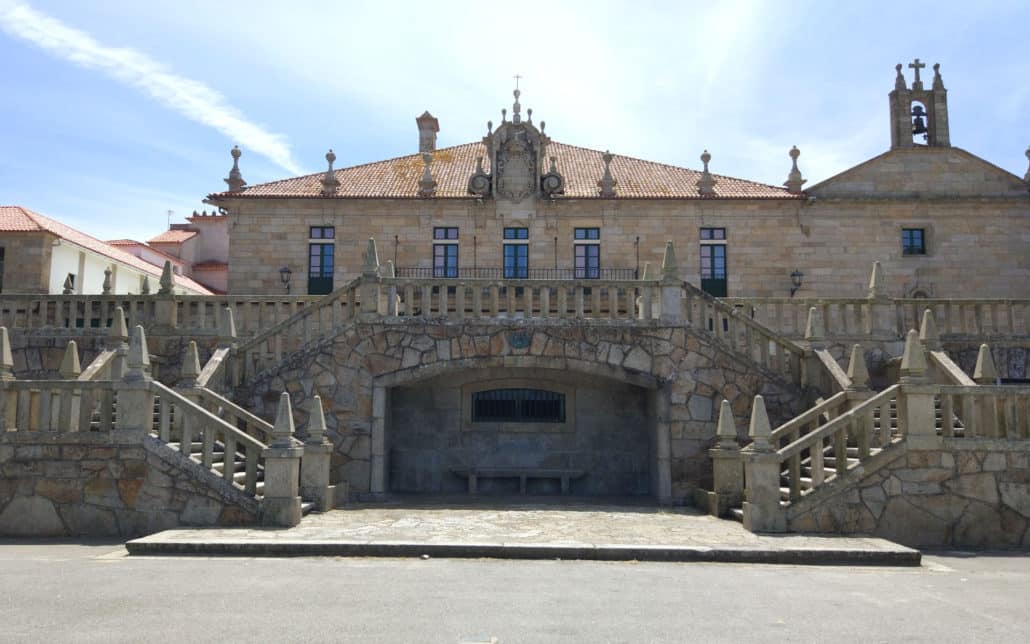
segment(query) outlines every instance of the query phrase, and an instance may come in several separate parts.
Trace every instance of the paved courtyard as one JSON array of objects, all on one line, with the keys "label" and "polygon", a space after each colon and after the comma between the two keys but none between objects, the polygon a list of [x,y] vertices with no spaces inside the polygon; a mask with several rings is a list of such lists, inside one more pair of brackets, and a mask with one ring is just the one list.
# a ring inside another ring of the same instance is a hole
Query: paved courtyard
[{"label": "paved courtyard", "polygon": [[151,549],[130,551],[141,554],[260,554],[413,555],[513,557],[546,558],[693,560],[827,563],[835,561],[918,564],[918,553],[880,538],[794,535],[757,535],[744,530],[739,523],[706,515],[689,508],[664,508],[624,502],[605,504],[518,498],[471,500],[467,497],[426,501],[410,496],[389,504],[359,505],[305,517],[299,526],[287,529],[256,528],[184,529],[166,531],[134,542]]}]

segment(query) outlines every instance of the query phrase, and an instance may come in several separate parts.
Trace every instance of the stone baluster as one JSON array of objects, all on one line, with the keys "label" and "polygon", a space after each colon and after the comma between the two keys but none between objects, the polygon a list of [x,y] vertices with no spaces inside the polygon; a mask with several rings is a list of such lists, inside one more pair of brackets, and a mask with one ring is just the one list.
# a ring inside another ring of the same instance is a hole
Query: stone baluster
[{"label": "stone baluster", "polygon": [[283,392],[280,397],[275,424],[272,431],[272,443],[261,452],[264,459],[264,495],[262,501],[261,521],[263,525],[286,527],[297,525],[301,519],[301,499],[299,495],[300,462],[305,448],[294,446],[293,437],[295,430],[289,393]]},{"label": "stone baluster", "polygon": [[743,503],[743,521],[745,529],[754,532],[783,532],[787,529],[785,515],[780,506],[780,475],[781,461],[774,447],[770,442],[771,428],[762,395],[755,395],[749,430],[752,443],[742,450],[745,466],[746,494],[747,501]]},{"label": "stone baluster", "polygon": [[740,504],[743,498],[743,465],[739,448],[736,429],[730,404],[727,400],[722,400],[717,428],[718,444],[708,451],[713,463],[713,491],[709,496],[709,512],[716,516],[724,516],[731,508]]},{"label": "stone baluster", "polygon": [[335,507],[336,486],[330,485],[331,456],[334,450],[332,443],[325,437],[326,425],[321,399],[317,395],[312,398],[308,427],[304,440],[303,455],[301,460],[300,483],[300,496],[314,503],[317,511],[324,512]]}]

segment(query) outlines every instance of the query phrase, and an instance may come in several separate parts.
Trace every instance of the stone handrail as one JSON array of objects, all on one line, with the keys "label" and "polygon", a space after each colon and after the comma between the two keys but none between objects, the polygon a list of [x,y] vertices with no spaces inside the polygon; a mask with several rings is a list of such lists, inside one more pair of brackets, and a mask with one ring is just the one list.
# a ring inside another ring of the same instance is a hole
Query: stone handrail
[{"label": "stone handrail", "polygon": [[976,386],[976,382],[971,379],[950,357],[946,352],[937,350],[926,351],[929,364],[933,366],[934,370],[942,384],[965,386]]},{"label": "stone handrail", "polygon": [[821,419],[825,416],[831,418],[835,417],[845,410],[849,401],[848,392],[842,391],[816,405],[778,427],[771,432],[769,439],[773,445],[779,445],[782,441],[792,442],[798,439],[805,431],[817,426]]},{"label": "stone handrail", "polygon": [[232,350],[231,347],[218,347],[213,351],[211,356],[202,369],[196,380],[196,387],[216,390],[220,391],[224,389],[227,364]]},{"label": "stone handrail", "polygon": [[821,367],[812,379],[817,380],[821,390],[826,393],[846,391],[853,386],[852,380],[828,351],[824,349],[814,349],[814,355]]},{"label": "stone handrail", "polygon": [[198,386],[197,387],[183,391],[183,395],[189,398],[208,411],[218,417],[226,420],[245,433],[267,444],[272,442],[273,425],[250,412],[215,392],[209,389]]},{"label": "stone handrail", "polygon": [[[241,377],[247,378],[260,368],[262,362],[268,359],[278,362],[284,355],[296,350],[304,344],[320,336],[341,323],[351,320],[357,315],[360,306],[359,291],[366,278],[359,277],[278,323],[263,330],[253,337],[239,345],[235,353],[243,363]],[[369,282],[376,284],[375,278],[367,278]]]},{"label": "stone handrail", "polygon": [[174,296],[177,304],[176,319],[176,327],[198,332],[217,333],[221,323],[221,318],[226,308],[232,309],[236,329],[241,338],[253,336],[295,315],[299,312],[320,302],[325,296],[307,295],[227,295],[213,296],[191,295]]},{"label": "stone handrail", "polygon": [[140,324],[150,326],[155,320],[155,296],[127,295],[62,295],[2,294],[0,298],[0,325],[10,329],[69,328],[106,328],[114,317],[116,307],[122,307],[130,327]]},{"label": "stone handrail", "polygon": [[995,438],[1013,440],[1030,439],[1030,388],[1024,387],[974,385],[970,386],[945,385],[939,387],[939,392],[942,420],[941,435],[946,438],[956,438],[955,411],[963,423],[961,429],[963,438]]},{"label": "stone handrail", "polygon": [[191,458],[193,442],[199,438],[201,445],[199,459],[202,466],[210,471],[214,466],[215,442],[222,442],[222,475],[226,482],[237,485],[234,479],[236,461],[239,455],[243,456],[245,476],[242,488],[248,495],[257,496],[258,471],[263,465],[263,453],[267,445],[230,424],[179,393],[157,382],[149,381],[150,391],[155,395],[157,412],[151,431],[164,443],[178,441],[180,453]]},{"label": "stone handrail", "polygon": [[14,431],[63,432],[107,431],[113,428],[114,387],[112,381],[44,380],[13,380],[0,383],[0,433]]},{"label": "stone handrail", "polygon": [[88,381],[110,379],[111,375],[110,371],[113,362],[117,356],[118,350],[107,349],[100,352],[82,372],[77,379],[81,381]]},{"label": "stone handrail", "polygon": [[[848,448],[849,438],[853,439],[857,446],[856,454],[859,463],[869,458],[874,437],[874,414],[879,410],[880,430],[877,447],[883,448],[889,445],[892,440],[889,423],[890,408],[899,394],[899,385],[894,385],[837,416],[806,434],[798,436],[785,446],[775,450],[781,471],[787,469],[789,484],[789,503],[801,499],[801,474],[803,457],[807,452],[810,470],[811,490],[817,489],[826,479],[824,457],[827,439],[831,440],[835,461],[833,469],[838,477],[849,469]],[[902,419],[898,418],[899,434],[904,434]]]},{"label": "stone handrail", "polygon": [[683,320],[696,328],[706,330],[733,350],[745,355],[768,370],[787,376],[790,381],[800,385],[801,378],[801,363],[804,358],[804,349],[793,341],[745,315],[736,307],[712,296],[688,283],[684,283],[681,303]]},{"label": "stone handrail", "polygon": [[820,316],[827,337],[853,338],[874,337],[885,339],[902,339],[909,328],[919,328],[921,316],[925,309],[933,310],[941,335],[974,336],[981,338],[1030,336],[1030,300],[1013,299],[925,298],[872,299],[868,298],[795,298],[734,297],[721,299],[728,304],[740,308],[744,314],[788,337],[803,338],[809,309],[815,307]]},{"label": "stone handrail", "polygon": [[[400,316],[444,316],[456,319],[493,317],[638,319],[638,298],[654,298],[655,281],[582,279],[576,280],[516,279],[439,279],[383,278],[382,286],[386,300],[386,314]],[[652,306],[640,306],[640,319],[653,319]]]}]

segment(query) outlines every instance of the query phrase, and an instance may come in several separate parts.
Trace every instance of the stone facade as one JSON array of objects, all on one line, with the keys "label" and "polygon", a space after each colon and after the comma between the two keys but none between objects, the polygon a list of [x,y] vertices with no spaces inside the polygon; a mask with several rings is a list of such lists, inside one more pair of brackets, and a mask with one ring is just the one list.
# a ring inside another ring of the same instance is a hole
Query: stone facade
[{"label": "stone facade", "polygon": [[[289,392],[298,412],[298,427],[305,426],[306,404],[317,394],[325,406],[329,437],[335,445],[333,482],[348,482],[353,495],[388,493],[391,432],[388,409],[401,417],[414,396],[453,397],[452,384],[467,381],[467,373],[488,373],[496,381],[524,381],[543,372],[562,372],[562,382],[576,382],[577,391],[588,398],[616,388],[648,413],[620,421],[626,433],[648,437],[650,475],[655,479],[647,492],[665,502],[682,501],[711,476],[706,450],[714,439],[718,401],[728,399],[743,430],[753,395],[763,393],[777,422],[799,412],[800,392],[777,375],[763,371],[689,328],[662,326],[656,323],[618,322],[505,320],[468,322],[398,320],[357,324],[313,343],[255,379],[238,392],[243,405],[268,418],[281,390]],[[619,433],[613,421],[606,433]],[[650,425],[651,432],[641,432],[641,424]],[[429,388],[415,395],[410,388]],[[632,394],[634,387],[650,393]]]},{"label": "stone facade", "polygon": [[1030,547],[1030,444],[1017,442],[985,439],[945,439],[942,450],[914,450],[895,446],[867,465],[862,473],[848,473],[848,484],[829,494],[823,489],[811,499],[804,499],[788,510],[788,530],[802,532],[863,533],[887,538],[910,546],[1020,548]]},{"label": "stone facade", "polygon": [[3,272],[0,276],[2,286],[0,293],[48,293],[50,286],[50,270],[53,245],[58,237],[46,232],[11,232],[0,234],[0,246],[3,250]]},{"label": "stone facade", "polygon": [[137,536],[180,526],[246,525],[257,522],[258,503],[151,436],[132,430],[114,430],[106,432],[11,432],[0,436],[0,536]]}]

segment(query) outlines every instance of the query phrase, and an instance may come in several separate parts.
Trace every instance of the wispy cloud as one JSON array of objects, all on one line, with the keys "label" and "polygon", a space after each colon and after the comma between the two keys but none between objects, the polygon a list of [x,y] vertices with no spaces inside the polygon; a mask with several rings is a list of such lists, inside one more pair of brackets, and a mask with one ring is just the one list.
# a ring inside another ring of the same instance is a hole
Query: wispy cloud
[{"label": "wispy cloud", "polygon": [[217,91],[201,82],[175,74],[147,55],[134,49],[105,46],[87,33],[72,27],[23,3],[0,0],[0,28],[11,35],[29,42],[58,57],[85,68],[99,71],[143,92],[165,107],[175,111],[189,119],[213,128],[248,149],[267,158],[293,174],[304,174],[303,169],[293,158],[284,136],[269,132],[249,120]]}]

